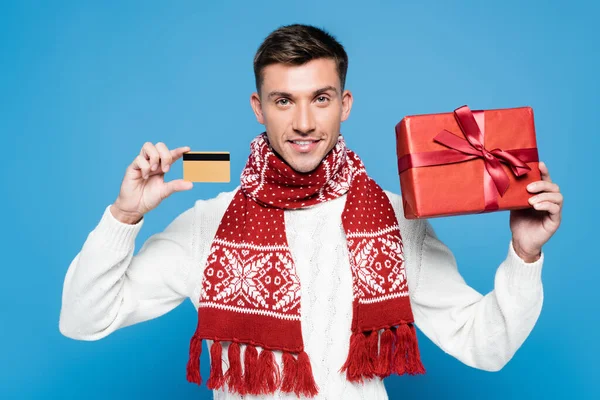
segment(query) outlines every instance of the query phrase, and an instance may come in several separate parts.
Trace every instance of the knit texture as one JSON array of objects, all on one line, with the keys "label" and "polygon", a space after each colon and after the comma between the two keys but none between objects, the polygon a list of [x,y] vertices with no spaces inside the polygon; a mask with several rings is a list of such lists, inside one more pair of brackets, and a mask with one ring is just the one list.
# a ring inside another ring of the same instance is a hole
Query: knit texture
[{"label": "knit texture", "polygon": [[[197,310],[203,271],[218,224],[238,188],[208,200],[198,200],[193,207],[182,213],[163,231],[150,236],[134,257],[134,240],[144,224],[144,219],[135,225],[122,224],[113,217],[108,206],[70,265],[65,277],[59,326],[62,335],[79,340],[98,340],[123,327],[164,315],[189,297]],[[386,191],[396,213],[402,234],[410,299],[416,325],[423,334],[445,352],[472,367],[490,371],[499,370],[510,360],[534,327],[544,302],[541,276],[544,254],[535,263],[526,263],[517,256],[509,241],[506,258],[496,268],[493,291],[484,296],[468,286],[459,272],[453,254],[437,237],[429,220],[404,220],[401,196]],[[338,370],[347,356],[352,318],[352,281],[341,218],[346,195],[311,208],[285,211],[286,236],[303,286],[301,327],[306,351],[316,355],[310,359],[321,399],[388,399],[382,379],[376,377],[361,384],[350,383]],[[462,268],[477,268],[489,270],[492,279],[495,261],[485,260],[480,264],[464,264]],[[215,392],[215,399],[237,399],[241,398],[221,390]],[[270,399],[294,399],[296,395],[277,392]],[[275,361],[283,367],[282,354],[274,351]],[[227,354],[229,343],[223,342],[223,354]],[[222,369],[230,367],[223,356]],[[258,396],[244,396],[248,399],[266,398]],[[211,341],[207,341],[206,351],[210,350]]]},{"label": "knit texture", "polygon": [[[214,340],[210,353],[213,366],[206,386],[214,390],[227,385],[229,391],[241,394],[271,394],[277,390],[310,396],[318,395],[308,352],[304,350],[301,326],[302,281],[298,277],[285,232],[284,211],[308,208],[347,194],[346,203],[341,218],[348,249],[353,291],[352,335],[347,359],[340,369],[351,382],[361,382],[376,375],[383,378],[393,374],[421,374],[425,372],[420,357],[408,294],[402,239],[394,210],[387,196],[376,182],[369,177],[358,155],[346,147],[344,137],[340,135],[335,145],[315,170],[305,174],[297,173],[271,150],[266,132],[251,141],[251,153],[241,176],[241,187],[225,212],[212,244],[204,274],[197,327],[191,339],[187,375],[189,382],[201,384],[200,359],[203,338]],[[232,342],[248,344],[242,359],[236,348],[228,357],[229,363],[244,364],[243,380],[239,368],[228,368],[226,373],[220,365],[223,354],[222,342]],[[272,349],[287,352],[282,371],[275,362]],[[255,346],[264,348],[259,355]]]}]

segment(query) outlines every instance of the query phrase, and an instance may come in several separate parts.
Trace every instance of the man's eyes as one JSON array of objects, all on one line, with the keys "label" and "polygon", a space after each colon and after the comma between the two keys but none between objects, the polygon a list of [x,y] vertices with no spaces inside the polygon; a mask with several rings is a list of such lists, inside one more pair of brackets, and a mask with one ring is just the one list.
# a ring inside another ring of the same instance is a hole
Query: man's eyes
[{"label": "man's eyes", "polygon": [[[289,99],[283,98],[282,99],[278,99],[276,102],[277,105],[285,106],[289,104],[290,103]],[[317,102],[321,104],[323,104],[329,101],[330,99],[326,96],[318,96],[316,99]]]}]

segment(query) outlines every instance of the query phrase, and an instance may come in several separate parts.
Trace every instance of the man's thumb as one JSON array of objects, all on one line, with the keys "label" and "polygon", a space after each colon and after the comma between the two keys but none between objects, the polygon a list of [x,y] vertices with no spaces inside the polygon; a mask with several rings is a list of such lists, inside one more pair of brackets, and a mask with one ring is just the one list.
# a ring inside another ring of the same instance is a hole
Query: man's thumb
[{"label": "man's thumb", "polygon": [[166,183],[166,196],[169,196],[175,192],[183,191],[191,189],[193,187],[193,183],[189,181],[186,181],[182,179],[176,179]]}]

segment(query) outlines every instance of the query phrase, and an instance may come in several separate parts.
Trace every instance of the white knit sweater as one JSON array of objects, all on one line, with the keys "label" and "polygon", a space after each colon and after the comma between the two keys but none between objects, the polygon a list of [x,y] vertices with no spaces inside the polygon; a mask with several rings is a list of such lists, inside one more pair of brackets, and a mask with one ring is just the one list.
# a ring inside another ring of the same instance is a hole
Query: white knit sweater
[{"label": "white knit sweater", "polygon": [[[63,335],[78,340],[98,340],[120,328],[154,318],[166,313],[189,297],[197,310],[203,270],[211,243],[220,220],[239,186],[234,191],[223,193],[212,199],[197,201],[194,206],[181,214],[162,232],[152,235],[134,256],[134,241],[145,220],[133,225],[124,224],[115,219],[107,206],[98,224],[88,236],[80,252],[71,263],[65,278],[59,326]],[[386,190],[396,212],[404,245],[405,260],[411,305],[417,327],[440,348],[469,366],[490,371],[499,370],[508,362],[530,333],[541,311],[543,298],[541,273],[544,255],[535,263],[527,263],[517,256],[510,241],[506,258],[497,268],[493,291],[484,296],[467,285],[458,270],[453,253],[438,239],[428,220],[407,220],[403,217],[402,198]],[[346,197],[341,197],[309,208],[284,211],[287,238],[302,285],[301,310],[301,327],[306,351],[310,355],[320,399],[388,399],[382,379],[376,378],[363,384],[350,384],[339,371],[347,356],[352,313],[352,280],[341,217]],[[215,399],[241,398],[224,391],[214,391]],[[227,343],[223,343],[223,371],[227,369]],[[297,396],[278,393],[272,399],[293,399]],[[281,368],[281,352],[274,353]],[[265,397],[245,396],[249,399]]]}]

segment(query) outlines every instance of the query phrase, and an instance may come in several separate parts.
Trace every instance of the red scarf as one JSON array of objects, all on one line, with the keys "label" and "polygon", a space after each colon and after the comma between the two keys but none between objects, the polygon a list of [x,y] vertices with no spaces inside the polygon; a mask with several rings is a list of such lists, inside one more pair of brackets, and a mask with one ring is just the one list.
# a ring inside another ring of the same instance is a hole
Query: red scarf
[{"label": "red scarf", "polygon": [[[310,396],[318,394],[309,358],[304,349],[301,328],[301,286],[285,235],[284,210],[308,207],[348,194],[341,217],[350,256],[350,265],[353,277],[353,305],[352,332],[347,359],[339,372],[345,372],[348,381],[357,382],[377,376],[384,378],[392,373],[421,374],[425,372],[420,359],[404,264],[403,244],[394,210],[387,196],[378,184],[368,176],[359,157],[347,148],[342,136],[314,172],[303,174],[294,171],[271,150],[266,134],[262,133],[252,141],[250,155],[241,176],[241,186],[226,210],[213,241],[205,270],[198,311],[198,325],[191,341],[187,375],[188,381],[201,384],[199,361],[203,338],[215,341],[210,349],[211,369],[207,385],[212,390],[226,385],[231,392],[242,394],[269,394],[277,390]],[[228,352],[229,368],[222,372],[222,340],[231,342]],[[279,370],[272,350],[283,351],[283,371]],[[246,344],[243,375],[239,343]],[[256,345],[262,348],[259,356]]]}]

